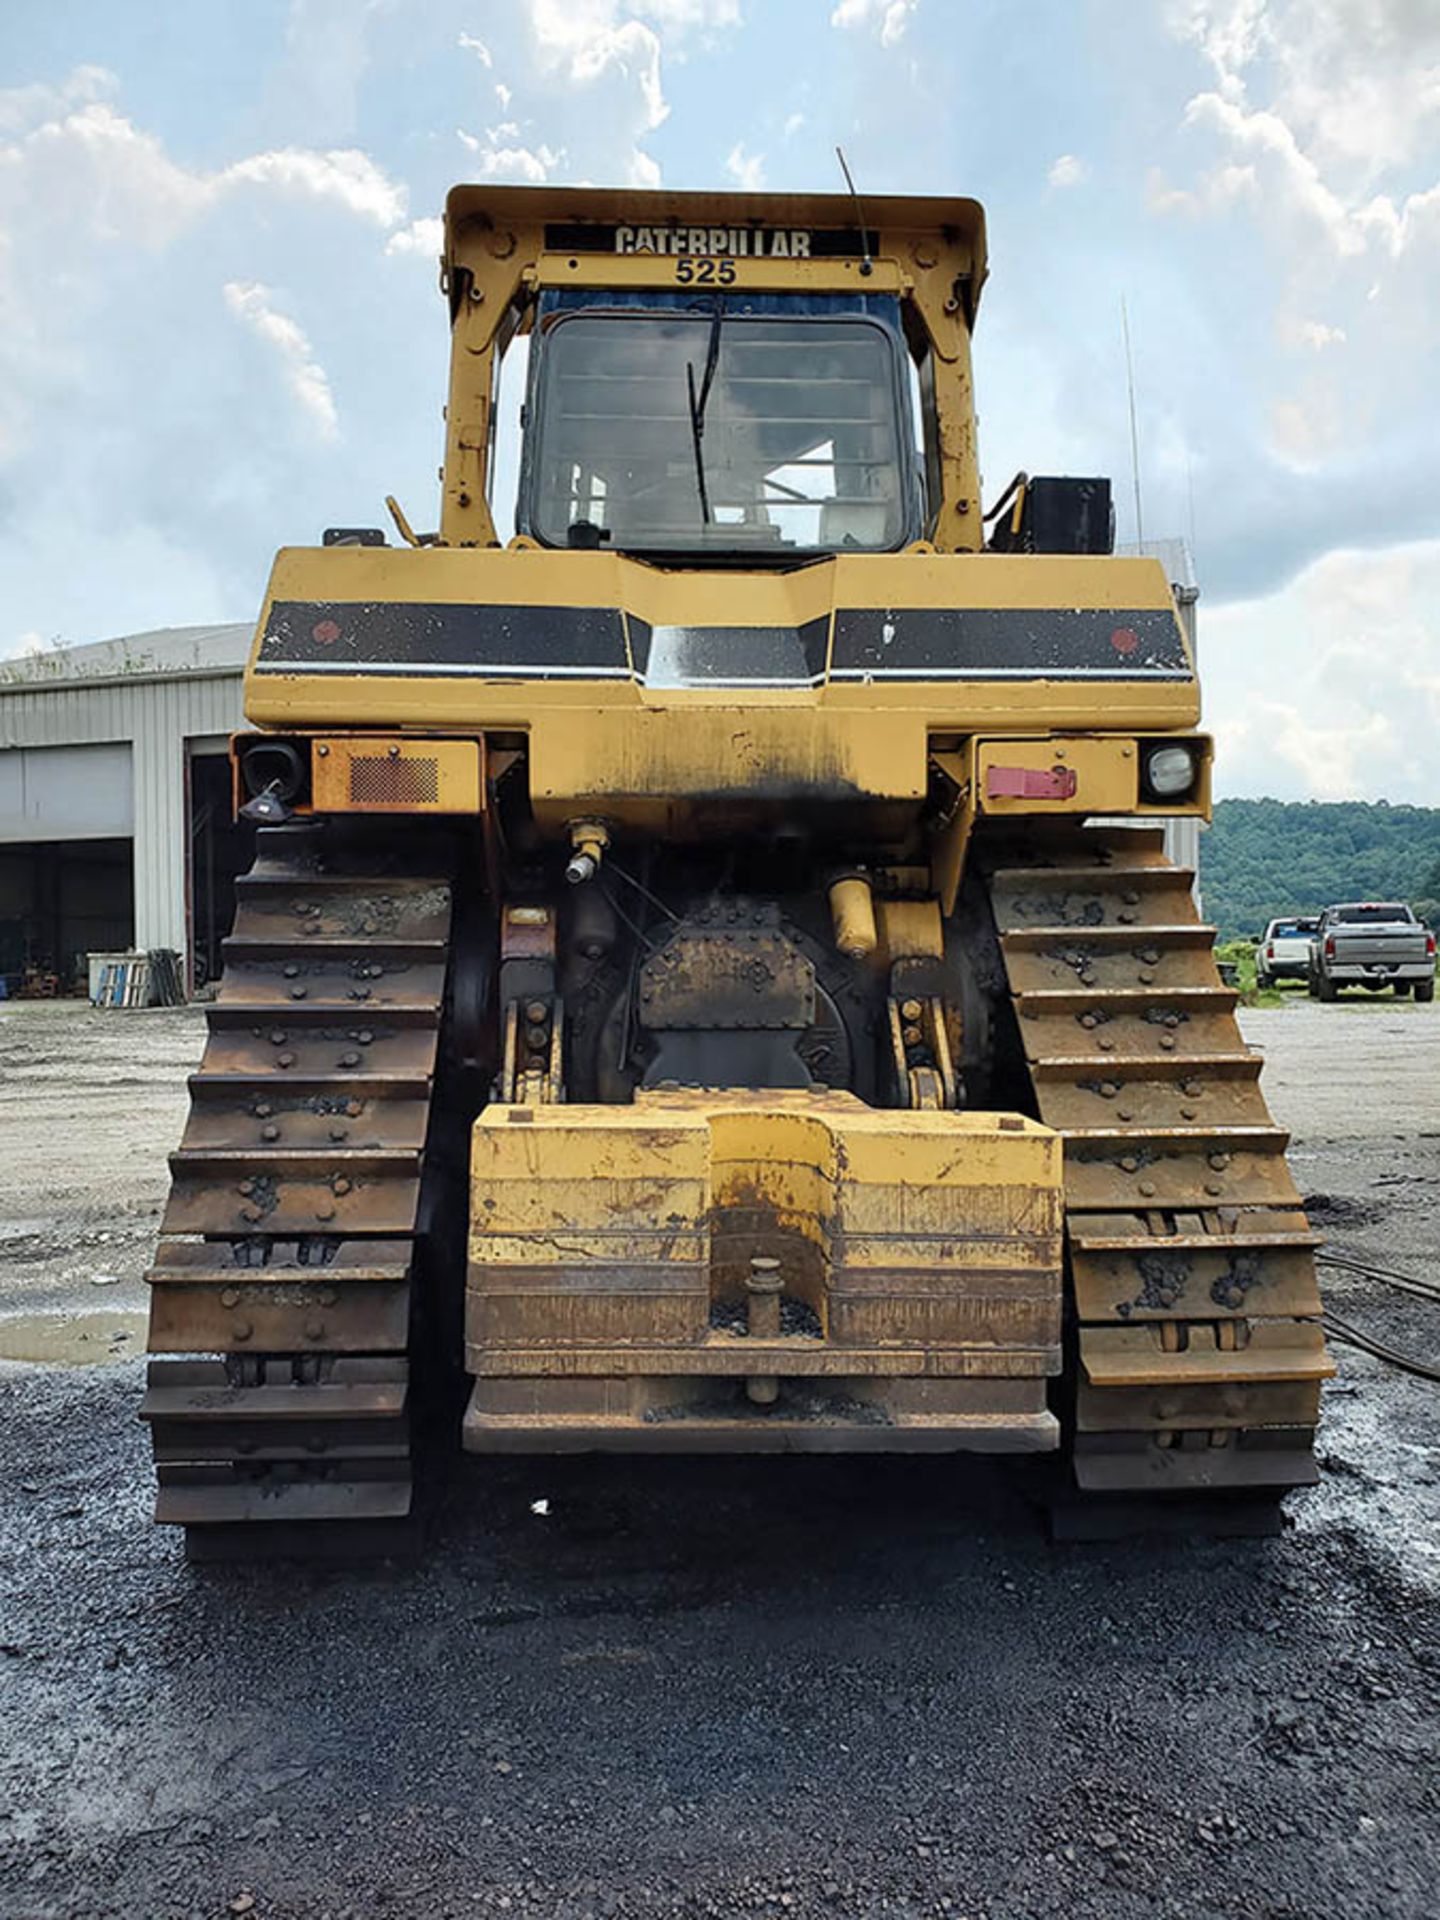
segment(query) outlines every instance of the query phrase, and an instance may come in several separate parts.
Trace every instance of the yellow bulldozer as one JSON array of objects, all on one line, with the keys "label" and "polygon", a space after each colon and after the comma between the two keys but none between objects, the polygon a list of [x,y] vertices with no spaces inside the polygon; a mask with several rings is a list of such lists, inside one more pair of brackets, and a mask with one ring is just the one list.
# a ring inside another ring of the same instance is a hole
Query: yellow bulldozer
[{"label": "yellow bulldozer", "polygon": [[[441,275],[453,333],[439,532],[340,529],[276,557],[245,680],[249,730],[232,743],[237,807],[258,824],[151,1278],[148,1420],[164,1521],[184,1525],[192,1553],[283,1551],[401,1524],[415,1509],[414,1463],[458,1430],[470,1451],[883,1451],[1052,1455],[1076,1502],[1110,1515],[1200,1497],[1252,1510],[1311,1480],[1324,1348],[1311,1233],[1185,872],[1165,857],[1164,821],[1207,815],[1211,768],[1192,650],[1161,563],[1115,555],[1108,480],[1019,476],[988,515],[981,508],[970,347],[986,266],[984,213],[969,200],[463,187],[449,195]],[[501,544],[492,509],[501,364],[526,361],[516,533]]]}]

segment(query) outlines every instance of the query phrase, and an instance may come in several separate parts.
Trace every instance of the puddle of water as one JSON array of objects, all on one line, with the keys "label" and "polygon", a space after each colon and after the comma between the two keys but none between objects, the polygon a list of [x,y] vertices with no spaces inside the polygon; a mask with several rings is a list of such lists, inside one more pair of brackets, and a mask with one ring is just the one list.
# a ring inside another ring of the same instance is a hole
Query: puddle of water
[{"label": "puddle of water", "polygon": [[117,1312],[70,1315],[16,1315],[0,1318],[0,1359],[33,1363],[72,1365],[113,1364],[144,1354],[147,1321],[143,1313]]}]

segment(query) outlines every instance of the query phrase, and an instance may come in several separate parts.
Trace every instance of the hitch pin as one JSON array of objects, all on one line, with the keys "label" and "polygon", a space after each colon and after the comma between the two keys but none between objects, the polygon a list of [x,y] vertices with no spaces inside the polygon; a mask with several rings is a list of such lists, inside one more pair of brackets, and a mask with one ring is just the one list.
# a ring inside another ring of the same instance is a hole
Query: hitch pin
[{"label": "hitch pin", "polygon": [[[758,1340],[773,1340],[779,1337],[782,1282],[779,1259],[756,1256],[751,1259],[750,1272],[746,1280],[748,1337]],[[754,1405],[772,1406],[778,1398],[779,1380],[775,1375],[750,1375],[746,1381],[747,1396]]]}]

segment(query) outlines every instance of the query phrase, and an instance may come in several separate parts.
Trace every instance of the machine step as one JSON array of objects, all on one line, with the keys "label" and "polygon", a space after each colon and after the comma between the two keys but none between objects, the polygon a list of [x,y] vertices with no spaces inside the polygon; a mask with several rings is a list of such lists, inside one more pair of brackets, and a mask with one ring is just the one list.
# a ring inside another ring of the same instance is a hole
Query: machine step
[{"label": "machine step", "polygon": [[191,1362],[150,1361],[147,1371],[147,1389],[141,1411],[141,1419],[204,1423],[218,1418],[231,1422],[263,1423],[277,1417],[321,1422],[365,1418],[397,1419],[404,1413],[408,1388],[408,1366],[403,1358],[335,1360],[328,1378],[311,1382],[284,1381],[242,1386],[231,1381],[223,1361]]},{"label": "machine step", "polygon": [[321,1152],[342,1158],[361,1153],[404,1152],[417,1156],[424,1146],[429,1106],[420,1098],[367,1095],[355,1098],[353,1082],[331,1083],[309,1092],[290,1083],[282,1091],[246,1092],[223,1079],[192,1083],[192,1106],[178,1153],[189,1161],[235,1153],[279,1156]]},{"label": "machine step", "polygon": [[[194,1532],[244,1522],[252,1531],[250,1555],[266,1550],[263,1537],[254,1535],[255,1526],[282,1528],[286,1523],[331,1523],[402,1518],[410,1514],[412,1497],[409,1478],[386,1473],[363,1479],[355,1472],[344,1478],[323,1478],[314,1468],[307,1478],[241,1477],[221,1471],[159,1465],[156,1518],[159,1523],[183,1525]],[[191,1557],[206,1558],[203,1546]]]},{"label": "machine step", "polygon": [[221,1284],[274,1282],[281,1285],[316,1282],[355,1284],[370,1281],[385,1283],[409,1280],[413,1250],[408,1238],[339,1240],[315,1235],[307,1240],[241,1239],[228,1243],[162,1241],[147,1278],[152,1285],[213,1283]]},{"label": "machine step", "polygon": [[[1168,1218],[1192,1223],[1171,1232],[1167,1226],[1146,1227],[1145,1218],[1126,1213],[1073,1215],[1068,1225],[1072,1248],[1085,1253],[1146,1251],[1151,1250],[1210,1252],[1267,1248],[1312,1250],[1324,1244],[1323,1238],[1307,1226],[1303,1213],[1257,1210],[1236,1213],[1226,1210],[1211,1214],[1172,1213]],[[1220,1223],[1213,1230],[1204,1223],[1212,1219]]]},{"label": "machine step", "polygon": [[151,1430],[159,1486],[156,1517],[233,1544],[248,1532],[259,1555],[319,1523],[391,1522],[410,1513],[408,1360],[413,1318],[412,1289],[431,1096],[445,992],[451,890],[445,880],[383,877],[354,870],[365,849],[340,841],[341,871],[325,870],[332,851],[322,823],[262,831],[254,870],[239,882],[237,917],[199,1071],[190,1077],[191,1106],[151,1273],[150,1351],[227,1357],[153,1361],[142,1413]]},{"label": "machine step", "polygon": [[1214,928],[1200,923],[1168,926],[1017,927],[1006,935],[1012,989],[1017,992],[1153,986],[1161,990],[1209,986],[1216,979],[1213,961]]},{"label": "machine step", "polygon": [[1095,1388],[1326,1379],[1333,1377],[1336,1368],[1326,1352],[1320,1324],[1283,1321],[1256,1323],[1250,1344],[1227,1349],[1220,1344],[1218,1326],[1187,1327],[1188,1343],[1181,1351],[1166,1351],[1162,1344],[1162,1324],[1084,1328],[1080,1338],[1081,1362],[1088,1380]]},{"label": "machine step", "polygon": [[[1307,1450],[1317,1415],[1319,1383],[1332,1372],[1320,1327],[1312,1234],[1284,1157],[1289,1135],[1273,1125],[1260,1088],[1260,1060],[1243,1044],[1235,1019],[1237,993],[1221,984],[1213,959],[1213,932],[1195,913],[1189,871],[1169,865],[1152,844],[1141,858],[1125,830],[1092,830],[1079,855],[1074,839],[1019,859],[1013,842],[997,852],[990,878],[995,917],[1038,1115],[1064,1135],[1069,1269],[1083,1365],[1076,1391],[1076,1475],[1081,1487],[1109,1491],[1284,1487],[1314,1478]],[[1282,1430],[1290,1437],[1283,1451],[1249,1445],[1254,1438]]]},{"label": "machine step", "polygon": [[1222,1434],[1217,1442],[1213,1432],[1198,1436],[1196,1443],[1157,1445],[1153,1435],[1142,1433],[1077,1434],[1074,1453],[1075,1480],[1082,1492],[1095,1494],[1186,1495],[1217,1492],[1236,1497],[1316,1485],[1319,1475],[1313,1452],[1313,1430],[1307,1426]]},{"label": "machine step", "polygon": [[1002,935],[1024,927],[1061,930],[1072,937],[1084,937],[1101,928],[1132,931],[1152,920],[1177,925],[1196,918],[1192,895],[1193,873],[1169,865],[1133,865],[1123,866],[1066,866],[1000,869],[991,875],[993,910]]}]

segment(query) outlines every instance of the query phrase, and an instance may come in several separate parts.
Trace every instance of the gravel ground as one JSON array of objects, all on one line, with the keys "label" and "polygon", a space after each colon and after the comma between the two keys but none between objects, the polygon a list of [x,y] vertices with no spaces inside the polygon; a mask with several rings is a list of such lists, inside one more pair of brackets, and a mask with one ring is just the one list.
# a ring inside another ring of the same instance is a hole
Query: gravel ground
[{"label": "gravel ground", "polygon": [[[1440,1661],[1440,1399],[1435,1388],[1343,1350],[1322,1436],[1327,1478],[1275,1540],[1050,1547],[1003,1465],[901,1461],[456,1463],[423,1562],[364,1571],[186,1567],[175,1535],[152,1529],[132,1313],[201,1029],[195,1013],[108,1016],[72,1007],[0,1008],[0,1352],[48,1351],[64,1364],[1,1363],[0,1916],[352,1917],[817,1914],[1283,1918],[1433,1915]],[[1296,1131],[1296,1175],[1343,1246],[1427,1274],[1440,1247],[1440,1019],[1430,1007],[1300,1002],[1245,1016],[1279,1116]],[[1337,1309],[1393,1342],[1440,1357],[1434,1308],[1348,1280],[1331,1288]]]}]

